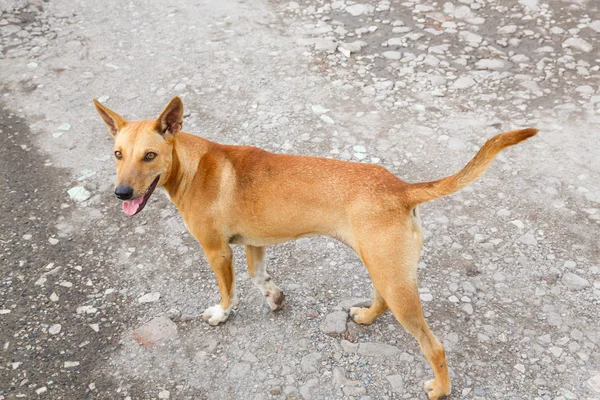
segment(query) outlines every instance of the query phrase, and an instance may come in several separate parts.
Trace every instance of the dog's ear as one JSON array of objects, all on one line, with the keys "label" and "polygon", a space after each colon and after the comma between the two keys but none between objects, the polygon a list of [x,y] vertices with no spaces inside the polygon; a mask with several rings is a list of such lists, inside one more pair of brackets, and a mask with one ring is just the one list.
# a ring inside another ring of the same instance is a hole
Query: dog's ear
[{"label": "dog's ear", "polygon": [[98,101],[94,98],[94,104],[97,112],[102,118],[108,127],[111,134],[114,136],[128,123],[123,117],[109,109],[103,105]]},{"label": "dog's ear", "polygon": [[183,103],[179,97],[174,97],[166,107],[156,121],[155,127],[160,134],[177,134],[182,128],[184,108],[183,107]]}]

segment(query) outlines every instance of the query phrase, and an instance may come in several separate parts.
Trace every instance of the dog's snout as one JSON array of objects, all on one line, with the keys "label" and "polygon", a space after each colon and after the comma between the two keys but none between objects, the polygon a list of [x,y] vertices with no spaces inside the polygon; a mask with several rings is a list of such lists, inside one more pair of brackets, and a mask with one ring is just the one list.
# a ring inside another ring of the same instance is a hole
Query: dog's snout
[{"label": "dog's snout", "polygon": [[130,199],[133,195],[134,191],[130,186],[121,185],[116,187],[115,192],[116,197],[121,200],[126,200]]}]

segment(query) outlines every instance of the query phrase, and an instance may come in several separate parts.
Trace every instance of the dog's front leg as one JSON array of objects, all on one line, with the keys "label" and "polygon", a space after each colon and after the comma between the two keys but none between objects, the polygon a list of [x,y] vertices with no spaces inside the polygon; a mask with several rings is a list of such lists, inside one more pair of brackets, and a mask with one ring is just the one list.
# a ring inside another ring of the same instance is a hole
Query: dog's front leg
[{"label": "dog's front leg", "polygon": [[231,310],[235,306],[237,302],[235,291],[235,280],[232,262],[232,251],[228,244],[224,243],[220,243],[215,246],[203,246],[207,256],[210,265],[216,276],[221,296],[220,304],[207,308],[201,317],[212,325],[216,325],[227,320]]}]

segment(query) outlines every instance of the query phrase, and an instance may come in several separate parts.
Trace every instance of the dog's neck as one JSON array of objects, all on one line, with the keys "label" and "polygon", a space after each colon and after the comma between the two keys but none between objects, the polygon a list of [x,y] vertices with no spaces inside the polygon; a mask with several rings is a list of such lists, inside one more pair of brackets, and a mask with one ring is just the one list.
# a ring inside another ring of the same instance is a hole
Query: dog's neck
[{"label": "dog's neck", "polygon": [[182,132],[178,132],[173,139],[173,147],[171,164],[167,173],[167,177],[164,186],[172,202],[178,207],[186,192],[192,183],[198,171],[199,160],[204,156],[208,150],[208,141],[196,136]]}]

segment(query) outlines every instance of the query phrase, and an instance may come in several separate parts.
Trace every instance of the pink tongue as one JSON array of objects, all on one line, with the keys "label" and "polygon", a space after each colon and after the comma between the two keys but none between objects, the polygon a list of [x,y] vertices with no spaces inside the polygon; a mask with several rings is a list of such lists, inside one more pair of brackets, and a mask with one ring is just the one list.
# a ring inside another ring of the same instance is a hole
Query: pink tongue
[{"label": "pink tongue", "polygon": [[143,202],[144,196],[140,196],[140,197],[134,200],[127,200],[123,202],[123,211],[124,211],[126,215],[130,216],[134,215],[137,211],[141,203]]}]

